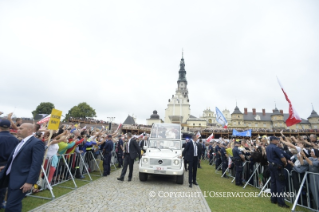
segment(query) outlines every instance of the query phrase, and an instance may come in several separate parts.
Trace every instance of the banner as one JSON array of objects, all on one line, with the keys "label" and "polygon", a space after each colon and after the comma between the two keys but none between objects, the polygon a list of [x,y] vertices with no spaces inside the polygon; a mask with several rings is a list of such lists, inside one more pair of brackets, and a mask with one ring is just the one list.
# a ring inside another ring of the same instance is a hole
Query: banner
[{"label": "banner", "polygon": [[233,134],[231,135],[236,136],[251,137],[251,131],[253,130],[250,129],[246,131],[242,132],[238,132],[237,130],[233,129]]},{"label": "banner", "polygon": [[223,128],[227,128],[228,124],[226,119],[221,111],[216,107],[216,120],[219,124],[223,126]]},{"label": "banner", "polygon": [[52,109],[50,120],[48,125],[48,129],[51,130],[58,130],[60,122],[61,117],[62,115],[62,111],[54,109]]}]

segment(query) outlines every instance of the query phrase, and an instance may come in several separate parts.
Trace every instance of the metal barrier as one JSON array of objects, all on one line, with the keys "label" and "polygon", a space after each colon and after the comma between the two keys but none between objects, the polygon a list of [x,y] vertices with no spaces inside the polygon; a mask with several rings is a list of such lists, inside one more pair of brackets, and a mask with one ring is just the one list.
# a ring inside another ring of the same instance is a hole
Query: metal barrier
[{"label": "metal barrier", "polygon": [[[291,194],[289,195],[283,195],[287,202],[293,203],[292,211],[294,211],[297,205],[304,208],[315,211],[319,211],[319,173],[307,172],[303,173],[299,173],[295,171],[288,172],[290,171],[288,169],[284,169],[285,171],[285,175],[287,179],[286,184],[286,190],[285,192]],[[254,166],[253,170],[243,188],[249,185],[253,186],[259,189],[261,189],[258,195],[259,197],[266,189],[270,189],[271,177],[264,179],[260,179],[260,174],[262,174],[265,168],[258,163],[257,162]],[[245,167],[250,168],[246,165],[249,164],[246,160],[243,165],[243,169]],[[222,172],[222,177],[230,170],[229,166],[223,174]],[[248,183],[254,178],[253,184]],[[232,176],[229,176],[234,178],[232,182],[236,179]],[[264,185],[263,181],[266,181]],[[245,174],[243,171],[243,176]],[[217,170],[214,172],[217,173]]]},{"label": "metal barrier", "polygon": [[[293,204],[292,211],[295,211],[296,205],[305,208],[312,210],[317,211],[319,210],[319,173],[307,172],[305,172],[302,180],[300,184],[300,187],[296,196]],[[303,194],[304,189],[306,189],[306,193],[305,193],[307,205],[304,204],[303,198]],[[302,204],[298,204],[299,200],[300,197],[300,203]],[[300,177],[300,173],[298,173],[299,175],[299,179]]]},{"label": "metal barrier", "polygon": [[[77,187],[73,175],[69,166],[71,164],[73,156],[74,157],[76,157],[75,153],[71,153],[73,154],[66,154],[58,156],[59,161],[58,162],[57,167],[55,171],[54,177],[52,181],[52,186],[57,186],[65,188],[76,189]],[[74,187],[63,186],[59,185],[63,183],[69,180],[72,180]]]},{"label": "metal barrier", "polygon": [[49,177],[50,175],[50,170],[51,166],[50,165],[51,161],[51,157],[50,159],[46,159],[46,164],[45,169],[41,164],[42,176],[41,180],[37,182],[38,187],[39,186],[38,190],[41,191],[45,190],[46,188],[50,191],[51,197],[51,198],[40,196],[38,196],[34,195],[33,190],[32,188],[31,191],[26,195],[28,196],[42,199],[46,199],[51,200],[55,198],[55,196],[53,192],[53,189],[51,185],[47,174],[49,173]]},{"label": "metal barrier", "polygon": [[[230,177],[233,178],[233,180],[235,179],[235,176],[233,176],[232,174],[230,174],[230,170],[232,170],[229,168],[229,165],[227,166],[227,168],[225,171],[222,175],[221,177],[224,177],[225,174],[227,177]],[[235,163],[231,162],[231,165]],[[229,173],[228,175],[226,175],[227,172]],[[230,174],[230,175],[229,175]],[[232,182],[233,182],[233,181]]]},{"label": "metal barrier", "polygon": [[90,173],[94,172],[97,168],[100,173],[100,175],[92,174],[89,175],[100,176],[102,176],[103,175],[99,165],[95,158],[93,151],[87,151],[84,156],[84,165],[87,165],[87,170],[85,171],[88,171]]},{"label": "metal barrier", "polygon": [[221,168],[222,166],[222,162],[217,168],[215,171],[216,174]]},{"label": "metal barrier", "polygon": [[[243,164],[243,170],[245,166],[246,166],[247,162],[246,160]],[[235,181],[235,177],[233,177],[233,180],[231,182],[233,183]],[[244,176],[244,171],[242,174],[242,180]],[[235,167],[234,166],[234,168],[235,168]]]},{"label": "metal barrier", "polygon": [[[116,158],[117,158],[116,152],[114,151],[112,151],[111,154],[111,159],[110,166],[112,167],[113,166],[115,170],[117,169],[115,163],[117,162]],[[104,157],[101,151],[100,154],[100,155],[102,159],[103,162],[104,159]]]},{"label": "metal barrier", "polygon": [[[261,163],[255,163],[254,165],[254,169],[248,180],[246,182],[243,188],[247,188],[246,187],[248,184],[257,188],[259,188],[259,184],[258,186],[259,180],[259,173],[262,173],[262,170],[259,170],[260,164]],[[249,183],[250,181],[254,176],[253,184],[254,183],[253,185]],[[250,171],[249,167],[248,166],[248,171]]]},{"label": "metal barrier", "polygon": [[[293,188],[292,190],[291,178],[291,174],[288,169],[285,168],[284,170],[285,170],[287,178],[288,188],[286,186],[286,192],[289,192],[291,195]],[[260,197],[260,195],[264,192],[266,188],[270,189],[270,184],[271,178],[270,176],[263,187],[262,186],[260,193],[259,191],[258,197]],[[289,196],[285,196],[284,194],[285,200],[286,201],[292,203],[293,203],[294,199],[294,197],[290,195]]]},{"label": "metal barrier", "polygon": [[[34,195],[33,189],[26,195],[28,196],[38,198],[51,200],[55,198],[53,191],[53,187],[56,186],[72,189],[76,189],[77,187],[75,180],[76,176],[87,175],[90,180],[78,179],[79,180],[91,182],[92,180],[90,172],[96,170],[96,166],[100,173],[102,176],[101,170],[92,152],[89,152],[87,157],[84,159],[85,155],[78,153],[66,154],[50,157],[52,158],[47,158],[43,166],[41,166],[42,176],[38,182],[37,181],[38,188],[36,193],[48,189],[51,194],[51,198],[47,197],[43,197],[38,195]],[[74,187],[67,186],[63,186],[63,183],[72,180]],[[92,160],[88,160],[89,157]],[[96,165],[95,167],[92,165]]]}]

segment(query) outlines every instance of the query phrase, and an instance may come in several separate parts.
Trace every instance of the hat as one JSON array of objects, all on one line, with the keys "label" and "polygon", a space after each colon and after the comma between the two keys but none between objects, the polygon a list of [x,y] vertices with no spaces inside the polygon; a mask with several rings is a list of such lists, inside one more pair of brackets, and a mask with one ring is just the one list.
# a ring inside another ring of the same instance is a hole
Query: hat
[{"label": "hat", "polygon": [[225,143],[221,143],[225,146],[227,146],[227,144]]},{"label": "hat", "polygon": [[112,138],[112,135],[109,135],[106,137],[111,138]]},{"label": "hat", "polygon": [[1,121],[0,119],[0,127],[5,128],[9,128],[11,126],[11,122],[10,121],[6,119],[2,119]]},{"label": "hat", "polygon": [[235,144],[241,144],[241,140],[240,139],[236,139],[235,142]]},{"label": "hat", "polygon": [[281,140],[279,138],[275,136],[271,136],[270,139],[270,141],[277,140]]}]

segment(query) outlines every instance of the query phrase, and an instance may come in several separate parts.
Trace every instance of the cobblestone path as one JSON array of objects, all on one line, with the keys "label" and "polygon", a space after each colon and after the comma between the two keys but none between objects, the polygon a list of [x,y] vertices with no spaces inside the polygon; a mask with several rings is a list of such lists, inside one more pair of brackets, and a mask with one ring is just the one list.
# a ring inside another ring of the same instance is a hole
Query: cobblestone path
[{"label": "cobblestone path", "polygon": [[140,182],[138,175],[138,163],[135,161],[132,182],[127,181],[128,171],[123,182],[116,179],[119,176],[122,169],[119,169],[113,172],[108,176],[94,181],[71,192],[63,196],[34,209],[33,211],[42,211],[46,212],[57,211],[79,211],[83,212],[90,211],[115,211],[119,212],[138,211],[192,211],[199,211],[201,212],[210,211],[205,199],[203,196],[199,187],[194,185],[192,189],[188,187],[188,173],[184,173],[184,185],[175,184],[175,178],[170,176],[149,176],[147,182]]}]

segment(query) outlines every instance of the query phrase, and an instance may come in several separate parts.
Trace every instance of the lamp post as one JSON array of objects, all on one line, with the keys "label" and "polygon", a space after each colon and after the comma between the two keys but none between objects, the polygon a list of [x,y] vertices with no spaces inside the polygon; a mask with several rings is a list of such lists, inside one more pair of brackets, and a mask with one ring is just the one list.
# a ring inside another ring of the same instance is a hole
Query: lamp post
[{"label": "lamp post", "polygon": [[111,132],[112,121],[115,120],[115,117],[107,117],[107,118],[109,122],[109,132]]}]

